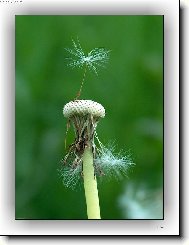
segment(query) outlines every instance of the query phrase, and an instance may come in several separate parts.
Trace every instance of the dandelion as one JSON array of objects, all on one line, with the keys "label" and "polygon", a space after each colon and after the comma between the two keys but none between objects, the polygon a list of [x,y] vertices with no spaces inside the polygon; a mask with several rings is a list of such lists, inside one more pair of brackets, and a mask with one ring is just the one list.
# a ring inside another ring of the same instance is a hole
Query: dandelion
[{"label": "dandelion", "polygon": [[67,128],[67,133],[70,126],[72,124],[75,134],[75,140],[69,147],[66,155],[63,160],[63,165],[60,174],[66,187],[70,187],[72,188],[77,187],[81,178],[83,179],[87,209],[88,219],[101,219],[97,183],[97,176],[108,175],[111,177],[119,178],[127,174],[128,169],[133,164],[129,155],[125,156],[120,152],[117,154],[114,153],[114,147],[110,147],[108,148],[103,145],[99,139],[96,130],[97,126],[100,119],[105,117],[105,108],[100,104],[91,100],[77,100],[80,95],[85,78],[87,68],[98,75],[97,71],[98,67],[105,67],[105,66],[109,59],[109,51],[104,48],[96,48],[85,54],[78,40],[77,44],[73,39],[73,48],[68,48],[66,49],[72,57],[68,57],[68,65],[74,68],[74,67],[85,68],[82,82],[81,83],[80,89],[75,99],[66,104],[63,109],[63,115],[68,119]]},{"label": "dandelion", "polygon": [[[89,100],[76,100],[68,103],[64,106],[63,111],[64,116],[69,119],[72,123],[74,128],[75,134],[75,141],[70,147],[68,152],[64,159],[65,164],[67,163],[74,171],[74,175],[70,174],[71,173],[69,170],[65,173],[63,169],[63,176],[65,179],[70,178],[72,179],[65,182],[69,185],[74,182],[76,171],[80,176],[82,170],[87,207],[88,219],[100,219],[100,209],[99,202],[97,185],[94,168],[93,161],[93,155],[95,152],[94,136],[99,119],[105,117],[105,111],[104,107],[100,104],[96,102]],[[71,164],[69,163],[74,162]]]},{"label": "dandelion", "polygon": [[[65,184],[65,186],[73,188],[77,185],[81,176],[83,177],[86,200],[87,205],[88,217],[92,219],[100,219],[100,210],[96,177],[97,176],[105,175],[119,179],[122,175],[126,175],[129,167],[133,164],[129,156],[122,156],[122,153],[116,154],[114,152],[114,147],[107,148],[102,144],[97,135],[96,128],[99,120],[105,116],[105,108],[100,104],[90,100],[76,100],[68,103],[64,106],[63,111],[64,116],[72,123],[75,133],[75,141],[70,146],[67,154],[64,159],[64,163],[66,167],[61,170],[61,175]],[[98,147],[95,143],[95,139],[98,143]]]},{"label": "dandelion", "polygon": [[102,47],[100,48],[95,48],[86,54],[85,53],[82,48],[80,43],[78,39],[77,42],[77,43],[73,40],[72,39],[73,47],[71,48],[65,48],[65,49],[70,55],[71,56],[67,58],[68,62],[68,66],[72,67],[73,68],[77,67],[80,68],[84,68],[84,72],[83,77],[79,91],[76,98],[74,99],[78,99],[81,93],[85,78],[86,74],[87,68],[91,71],[93,71],[97,76],[98,74],[98,72],[97,71],[99,67],[105,68],[105,67],[109,60],[109,56],[110,50],[106,50],[106,49]]}]

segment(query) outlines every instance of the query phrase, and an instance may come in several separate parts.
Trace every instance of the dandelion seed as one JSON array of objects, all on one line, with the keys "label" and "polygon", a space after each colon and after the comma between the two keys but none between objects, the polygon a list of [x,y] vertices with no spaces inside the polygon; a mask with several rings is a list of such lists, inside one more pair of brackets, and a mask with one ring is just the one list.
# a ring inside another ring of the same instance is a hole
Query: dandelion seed
[{"label": "dandelion seed", "polygon": [[105,48],[95,48],[91,50],[88,54],[85,54],[80,44],[79,40],[77,40],[77,44],[74,40],[72,40],[73,46],[73,48],[66,48],[66,49],[69,53],[72,56],[66,59],[68,59],[68,66],[75,68],[76,67],[82,68],[82,67],[86,66],[89,70],[93,71],[97,76],[98,74],[97,70],[99,66],[105,68],[105,66],[109,60],[109,56],[110,50],[106,50]]},{"label": "dandelion seed", "polygon": [[62,177],[63,183],[66,187],[70,187],[70,188],[74,189],[78,186],[80,179],[82,171],[82,166],[80,165],[78,165],[74,168],[73,168],[69,166],[65,167],[60,170],[59,171],[61,179]]},{"label": "dandelion seed", "polygon": [[95,163],[98,169],[99,166],[102,169],[103,173],[109,177],[113,177],[117,179],[119,179],[126,175],[127,177],[128,169],[134,164],[129,154],[125,155],[124,156],[122,152],[116,153],[118,154],[114,153],[115,149],[114,145],[109,148],[104,147],[106,146],[101,146],[101,147],[98,154],[94,160]]},{"label": "dandelion seed", "polygon": [[80,88],[75,99],[76,100],[80,97],[83,85],[85,80],[87,69],[87,68],[91,71],[93,71],[97,76],[98,74],[97,70],[100,67],[106,68],[105,67],[109,59],[109,54],[110,50],[106,50],[105,48],[95,48],[86,54],[85,53],[82,48],[80,44],[79,40],[77,40],[77,44],[72,38],[73,47],[71,48],[65,48],[65,49],[70,55],[71,56],[67,58],[68,62],[68,66],[72,67],[73,68],[77,67],[80,68],[84,68],[83,78],[82,79],[81,83]]}]

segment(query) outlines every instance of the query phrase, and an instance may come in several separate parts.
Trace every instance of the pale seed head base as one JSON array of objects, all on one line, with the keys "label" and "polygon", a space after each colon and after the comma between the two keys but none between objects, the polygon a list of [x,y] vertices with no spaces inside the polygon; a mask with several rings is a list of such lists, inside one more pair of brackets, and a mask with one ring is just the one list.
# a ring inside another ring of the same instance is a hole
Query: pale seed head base
[{"label": "pale seed head base", "polygon": [[100,104],[91,100],[75,100],[66,104],[63,109],[63,113],[66,118],[71,118],[72,116],[81,115],[79,116],[91,115],[94,117],[99,118],[101,117],[102,119],[105,115],[105,111],[104,107]]}]

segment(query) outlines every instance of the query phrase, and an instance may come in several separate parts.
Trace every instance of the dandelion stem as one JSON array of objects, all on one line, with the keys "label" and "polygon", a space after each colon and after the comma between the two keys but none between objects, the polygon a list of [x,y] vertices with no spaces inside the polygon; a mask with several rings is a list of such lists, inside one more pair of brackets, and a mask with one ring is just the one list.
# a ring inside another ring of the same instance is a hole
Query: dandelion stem
[{"label": "dandelion stem", "polygon": [[100,210],[98,194],[97,183],[96,178],[94,172],[93,160],[93,156],[92,151],[90,147],[86,147],[84,151],[83,158],[83,169],[84,185],[87,208],[87,211],[88,219],[101,219],[100,214]]}]

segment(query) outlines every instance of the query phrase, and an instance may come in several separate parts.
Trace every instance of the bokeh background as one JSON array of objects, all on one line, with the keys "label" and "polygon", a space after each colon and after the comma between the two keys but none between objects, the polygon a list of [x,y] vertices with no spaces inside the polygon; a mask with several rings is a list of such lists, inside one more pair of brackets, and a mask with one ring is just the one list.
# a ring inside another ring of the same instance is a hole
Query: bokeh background
[{"label": "bokeh background", "polygon": [[[94,100],[102,104],[106,110],[106,117],[100,121],[97,130],[99,138],[105,145],[112,141],[116,142],[117,151],[130,151],[133,160],[136,165],[129,171],[128,176],[119,181],[105,177],[98,182],[102,219],[163,219],[163,213],[163,16],[16,16],[16,169],[16,202],[15,213],[16,219],[87,219],[85,200],[82,181],[76,190],[69,189],[64,186],[57,170],[60,166],[60,160],[65,156],[64,143],[66,128],[66,120],[63,116],[62,111],[63,105],[73,99],[79,89],[83,73],[83,69],[72,69],[68,67],[65,59],[68,55],[65,48],[72,46],[71,39],[79,39],[83,49],[87,52],[96,47],[104,47],[111,50],[109,63],[105,69],[99,70],[98,76],[88,71],[81,98]],[[68,144],[72,143],[73,133],[69,133],[67,139]]]}]

